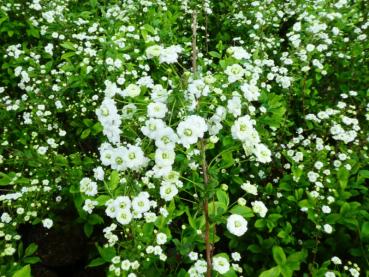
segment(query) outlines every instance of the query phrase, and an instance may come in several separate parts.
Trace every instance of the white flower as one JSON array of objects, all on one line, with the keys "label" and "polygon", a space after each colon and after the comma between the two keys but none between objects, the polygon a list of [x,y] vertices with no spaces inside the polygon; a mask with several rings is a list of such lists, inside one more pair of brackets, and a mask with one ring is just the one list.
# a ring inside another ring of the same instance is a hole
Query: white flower
[{"label": "white flower", "polygon": [[153,212],[146,212],[145,214],[144,212],[145,221],[148,223],[152,223],[156,221],[157,219],[157,215]]},{"label": "white flower", "polygon": [[240,215],[236,214],[233,214],[229,216],[227,220],[227,228],[229,232],[237,236],[241,236],[246,232],[248,228],[247,227],[248,222]]},{"label": "white flower", "polygon": [[117,94],[121,94],[122,93],[121,89],[117,86],[115,82],[112,82],[108,80],[107,80],[104,82],[105,86],[106,86],[104,91],[105,95],[106,98],[109,99],[113,97]]},{"label": "white flower", "polygon": [[252,185],[248,180],[247,182],[242,184],[241,187],[242,189],[251,194],[256,195],[258,194],[256,185]]},{"label": "white flower", "polygon": [[119,209],[115,204],[117,204],[113,201],[115,200],[109,199],[111,200],[108,200],[105,204],[107,207],[105,211],[106,215],[112,218],[115,218],[120,210]]},{"label": "white flower", "polygon": [[46,229],[50,229],[53,225],[53,221],[51,219],[47,218],[43,220],[42,221],[43,227],[48,228]]},{"label": "white flower", "polygon": [[108,143],[103,143],[100,147],[99,149],[100,153],[100,159],[103,165],[108,166],[112,164],[113,160],[113,153],[114,155],[113,147]]},{"label": "white flower", "polygon": [[263,202],[259,201],[255,201],[251,203],[253,211],[258,214],[261,216],[259,217],[265,217],[266,214],[268,210],[264,204]]},{"label": "white flower", "polygon": [[147,195],[141,192],[138,196],[134,197],[132,201],[132,207],[134,211],[140,214],[147,212],[150,208],[150,201]]},{"label": "white flower", "polygon": [[152,87],[151,99],[156,102],[159,102],[166,103],[168,96],[168,91],[165,89],[164,89],[162,85],[158,84]]},{"label": "white flower", "polygon": [[155,165],[152,169],[153,174],[155,178],[158,178],[163,177],[169,174],[172,170],[172,166],[163,166]]},{"label": "white flower", "polygon": [[331,213],[331,208],[329,206],[323,205],[322,208],[322,212],[327,214]]},{"label": "white flower", "polygon": [[104,171],[102,167],[100,166],[97,167],[93,169],[94,174],[94,178],[97,180],[98,180],[102,181],[104,178]]},{"label": "white flower", "polygon": [[188,255],[191,260],[194,261],[198,260],[198,253],[197,252],[193,252],[193,251],[188,254]]},{"label": "white flower", "polygon": [[240,88],[243,92],[244,97],[250,102],[253,101],[257,101],[260,95],[259,89],[255,85],[244,83]]},{"label": "white flower", "polygon": [[208,96],[210,90],[209,86],[205,84],[205,82],[201,79],[195,79],[197,80],[192,80],[192,81],[188,86],[188,93],[189,93],[188,97],[192,96],[196,98],[198,98],[201,96]]},{"label": "white flower", "polygon": [[155,163],[159,166],[163,167],[170,166],[174,163],[175,157],[176,156],[174,151],[170,149],[169,150],[163,149],[157,149],[155,153]]},{"label": "white flower", "polygon": [[84,193],[89,196],[95,196],[97,193],[97,183],[92,181],[90,178],[86,177],[80,181],[80,192]]},{"label": "white flower", "polygon": [[341,259],[336,256],[333,256],[331,259],[332,262],[336,265],[341,265],[342,263]]},{"label": "white flower", "polygon": [[135,106],[133,103],[131,103],[126,105],[122,108],[122,112],[121,117],[123,119],[131,119],[137,110],[136,104]]},{"label": "white flower", "polygon": [[235,261],[240,261],[241,259],[241,255],[237,252],[233,252],[231,255],[232,259]]},{"label": "white flower", "polygon": [[155,139],[156,137],[157,132],[166,127],[164,120],[151,118],[145,122],[145,127],[144,125],[141,129],[141,132],[146,136],[152,139]]},{"label": "white flower", "polygon": [[147,57],[148,58],[150,59],[154,57],[159,57],[162,51],[163,51],[163,47],[159,45],[152,45],[154,46],[149,46],[146,50],[145,52]]},{"label": "white flower", "polygon": [[173,45],[162,50],[159,57],[159,62],[162,63],[167,63],[171,64],[172,63],[176,63],[178,59],[178,54],[182,52],[182,48],[178,45]]},{"label": "white flower", "polygon": [[2,213],[1,217],[1,221],[4,223],[10,223],[12,219],[10,215],[8,213],[4,212],[5,213]]},{"label": "white flower", "polygon": [[235,121],[231,128],[231,133],[233,138],[241,141],[245,141],[249,139],[251,135],[254,130],[253,123],[249,115],[244,115],[246,116],[240,117],[236,120]]},{"label": "white flower", "polygon": [[272,161],[271,156],[271,152],[267,146],[263,144],[256,144],[255,147],[254,152],[253,152],[255,156],[257,161],[263,163],[268,163]]},{"label": "white flower", "polygon": [[242,108],[242,104],[241,100],[240,95],[235,95],[230,99],[228,100],[227,104],[227,108],[229,112],[230,113],[235,117],[240,116],[241,114]]},{"label": "white flower", "polygon": [[163,149],[174,149],[175,145],[175,144],[178,140],[178,136],[176,134],[173,130],[173,129],[169,127],[159,129],[156,133],[155,131],[155,144],[158,148]]},{"label": "white flower", "polygon": [[107,98],[105,98],[100,107],[96,110],[96,114],[99,120],[103,126],[103,133],[106,135],[110,142],[116,144],[120,142],[120,137],[121,129],[120,131],[121,120],[116,107],[114,100]]},{"label": "white flower", "polygon": [[199,274],[202,274],[206,272],[207,270],[207,265],[206,261],[202,260],[197,260],[194,265],[194,267]]},{"label": "white flower", "polygon": [[145,157],[143,152],[141,148],[137,146],[129,145],[123,152],[123,159],[126,164],[127,168],[134,170],[137,170],[147,165],[148,161],[149,160]]},{"label": "white flower", "polygon": [[360,276],[360,272],[356,269],[354,268],[350,268],[349,271],[351,275],[351,276],[355,277],[359,277]]},{"label": "white flower", "polygon": [[[118,111],[117,110],[116,105],[114,100],[109,98],[105,98],[100,106],[96,111],[96,116],[97,114],[98,119],[103,125],[106,124],[111,124],[115,120],[119,121]],[[117,123],[116,123],[116,125],[121,125]]]},{"label": "white flower", "polygon": [[228,80],[231,84],[232,83],[238,80],[242,79],[245,73],[245,69],[241,66],[238,64],[232,64],[234,65],[227,66],[227,67],[224,72],[228,75]]},{"label": "white flower", "polygon": [[122,91],[121,95],[124,97],[136,97],[140,95],[141,91],[140,87],[138,85],[134,84],[130,84]]},{"label": "white flower", "polygon": [[160,194],[161,198],[165,200],[166,201],[170,201],[172,200],[174,196],[178,194],[178,190],[176,186],[174,184],[166,182],[162,182],[162,184],[160,187]]},{"label": "white flower", "polygon": [[44,48],[46,53],[51,54],[49,55],[53,55],[53,51],[54,45],[52,43],[48,43],[46,47]]},{"label": "white flower", "polygon": [[331,225],[329,224],[324,224],[323,227],[325,233],[330,234],[332,233],[333,229]]},{"label": "white flower", "polygon": [[227,53],[231,54],[232,56],[238,60],[245,59],[250,59],[251,56],[250,55],[244,48],[240,47],[230,47],[227,49]]},{"label": "white flower", "polygon": [[125,271],[128,271],[130,268],[131,264],[129,260],[126,259],[122,261],[121,264],[121,269]]},{"label": "white flower", "polygon": [[156,241],[158,245],[162,245],[166,243],[167,241],[167,235],[163,233],[158,233],[156,236]]},{"label": "white flower", "polygon": [[227,259],[223,257],[219,256],[213,258],[213,269],[219,273],[222,274],[224,274],[228,272],[230,268],[230,265]]},{"label": "white flower", "polygon": [[164,118],[166,113],[168,112],[168,108],[167,107],[164,103],[158,102],[153,102],[155,103],[150,103],[147,107],[147,111],[148,117],[153,118]]},{"label": "white flower", "polygon": [[190,115],[192,116],[188,116],[185,120],[180,122],[177,127],[177,133],[179,137],[179,141],[184,147],[189,148],[190,144],[195,144],[198,140],[198,139],[203,137],[205,132],[209,129],[208,128],[205,121],[202,117],[195,115]]},{"label": "white flower", "polygon": [[89,200],[91,199],[86,199],[84,203],[83,210],[90,214],[91,214],[93,210],[98,203],[97,201]]},{"label": "white flower", "polygon": [[119,223],[123,225],[126,225],[130,223],[132,219],[132,215],[130,211],[126,209],[121,209],[117,214],[116,218]]},{"label": "white flower", "polygon": [[335,277],[336,276],[334,272],[330,271],[329,271],[325,273],[324,277]]},{"label": "white flower", "polygon": [[[125,170],[127,167],[126,161],[124,160],[124,156],[127,152],[127,148],[122,146],[119,147],[111,150],[111,163],[110,164],[112,169],[119,171]],[[106,151],[105,154],[108,154],[108,158],[110,154],[110,152]]]},{"label": "white flower", "polygon": [[125,209],[129,210],[131,207],[131,201],[129,197],[127,196],[119,196],[114,200],[113,205],[114,205],[116,209],[120,210],[121,209]]}]

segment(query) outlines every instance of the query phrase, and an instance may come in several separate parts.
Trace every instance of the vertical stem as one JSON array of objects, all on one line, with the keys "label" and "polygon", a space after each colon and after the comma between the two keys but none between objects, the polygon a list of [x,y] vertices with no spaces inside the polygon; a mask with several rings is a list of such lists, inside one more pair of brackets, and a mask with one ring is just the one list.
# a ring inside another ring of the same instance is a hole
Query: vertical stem
[{"label": "vertical stem", "polygon": [[[208,26],[208,14],[206,10],[205,9],[204,7],[205,19],[205,38],[206,48],[206,52],[208,55],[209,47],[209,41]],[[205,1],[204,2],[205,4]]]},{"label": "vertical stem", "polygon": [[[207,268],[207,272],[206,276],[211,277],[212,265],[212,246],[210,243],[209,237],[210,229],[209,219],[208,208],[208,200],[207,191],[206,193],[203,206],[205,219],[205,238],[206,254]],[[204,184],[205,188],[207,187],[209,182],[208,167],[206,159],[205,146],[205,140],[201,139],[200,143],[200,147],[202,154],[202,167]]]},{"label": "vertical stem", "polygon": [[192,68],[194,75],[196,74],[197,64],[197,48],[196,44],[197,34],[197,15],[196,11],[193,11],[192,18]]},{"label": "vertical stem", "polygon": [[[212,273],[211,274],[212,268],[212,247],[209,240],[210,228],[209,220],[208,205],[208,197],[206,192],[203,206],[205,221],[205,240],[206,254],[207,268],[207,272],[206,276],[211,277]],[[192,70],[194,75],[196,74],[197,66],[197,48],[196,44],[197,32],[197,15],[196,11],[193,11],[192,20]],[[208,186],[209,180],[208,169],[208,165],[206,160],[205,145],[205,140],[202,138],[200,141],[200,150],[202,154],[202,167],[204,184],[205,188]]]}]

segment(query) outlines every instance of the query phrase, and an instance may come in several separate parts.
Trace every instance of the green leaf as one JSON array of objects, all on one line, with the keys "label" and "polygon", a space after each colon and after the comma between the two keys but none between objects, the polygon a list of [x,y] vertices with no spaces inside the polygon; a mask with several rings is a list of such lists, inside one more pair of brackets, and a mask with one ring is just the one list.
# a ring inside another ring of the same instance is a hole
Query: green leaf
[{"label": "green leaf", "polygon": [[67,41],[60,44],[60,46],[62,46],[64,48],[75,51],[76,50],[73,43],[69,41]]},{"label": "green leaf", "polygon": [[220,53],[219,55],[219,53],[214,51],[210,51],[209,54],[210,56],[215,57],[220,59],[222,57]]},{"label": "green leaf", "polygon": [[93,135],[95,135],[101,132],[102,132],[103,128],[103,127],[100,122],[95,123],[92,127],[91,127]]},{"label": "green leaf", "polygon": [[364,222],[362,226],[361,225],[361,230],[360,235],[361,239],[365,242],[369,241],[369,222]]},{"label": "green leaf", "polygon": [[214,217],[221,215],[222,215],[227,211],[227,207],[223,202],[215,201],[213,201],[208,204],[209,209],[209,216]]},{"label": "green leaf", "polygon": [[104,206],[105,204],[111,197],[107,195],[100,195],[100,196],[96,198],[96,200],[98,203],[97,207],[98,206]]},{"label": "green leaf", "polygon": [[23,255],[23,242],[21,241],[18,245],[18,251],[17,254],[18,252],[18,256],[20,259]]},{"label": "green leaf", "polygon": [[82,133],[80,137],[82,138],[80,139],[84,139],[87,138],[90,134],[91,130],[89,129],[85,129]]},{"label": "green leaf", "polygon": [[196,222],[192,216],[190,212],[188,207],[187,206],[185,212],[188,218],[188,221],[191,227],[196,230],[197,228]]},{"label": "green leaf", "polygon": [[96,214],[92,214],[88,216],[88,223],[92,225],[102,224],[104,221],[102,217]]},{"label": "green leaf", "polygon": [[39,257],[35,256],[31,257],[27,257],[23,259],[23,262],[27,264],[33,264],[40,263],[41,261],[41,259]]},{"label": "green leaf", "polygon": [[31,269],[30,265],[27,265],[22,268],[18,270],[14,273],[12,277],[31,277]]},{"label": "green leaf", "polygon": [[153,35],[155,35],[155,30],[151,25],[147,24],[146,24],[142,27],[144,27],[144,29]]},{"label": "green leaf", "polygon": [[26,248],[24,256],[26,256],[24,257],[30,256],[36,252],[38,248],[38,245],[34,243],[32,243]]},{"label": "green leaf", "polygon": [[273,254],[273,258],[275,262],[279,265],[283,265],[286,261],[287,259],[282,247],[278,246],[274,246],[272,250]]},{"label": "green leaf", "polygon": [[74,52],[68,52],[64,53],[61,57],[61,59],[66,59],[66,60],[75,55],[77,54]]},{"label": "green leaf", "polygon": [[85,223],[83,227],[85,235],[87,236],[85,237],[89,237],[91,236],[93,232],[93,228],[94,228],[92,224],[86,223]]},{"label": "green leaf", "polygon": [[219,201],[226,205],[228,208],[229,203],[229,199],[228,194],[224,191],[220,189],[219,188],[216,192],[216,195]]},{"label": "green leaf", "polygon": [[349,177],[349,171],[345,169],[347,168],[341,167],[338,171],[337,176],[341,189],[344,190],[347,186],[348,181]]},{"label": "green leaf", "polygon": [[249,245],[247,249],[251,252],[254,253],[261,253],[263,251],[260,246],[256,244],[251,244],[253,245]]},{"label": "green leaf", "polygon": [[262,272],[259,276],[260,277],[276,277],[280,276],[280,270],[279,266],[275,266],[277,267],[274,267],[266,271]]},{"label": "green leaf", "polygon": [[115,170],[114,169],[111,173],[110,178],[108,184],[110,190],[113,191],[116,189],[120,181],[119,173]]},{"label": "green leaf", "polygon": [[369,170],[360,170],[358,173],[357,180],[357,184],[361,184],[366,180],[364,179],[369,179]]},{"label": "green leaf", "polygon": [[305,250],[302,251],[293,253],[292,254],[288,256],[287,261],[290,262],[297,262],[301,263],[307,256],[307,251]]},{"label": "green leaf", "polygon": [[107,262],[110,262],[113,257],[116,256],[116,252],[114,248],[112,247],[101,247],[97,245],[98,251],[103,259]]},{"label": "green leaf", "polygon": [[90,0],[89,3],[90,1],[90,5],[93,9],[94,8],[97,6],[98,1],[96,0]]},{"label": "green leaf", "polygon": [[96,258],[90,262],[87,266],[88,267],[96,267],[106,263],[106,261],[104,259],[100,258]]},{"label": "green leaf", "polygon": [[1,173],[0,171],[0,186],[4,186],[9,185],[12,179],[13,178],[11,178],[7,175],[5,173]]},{"label": "green leaf", "polygon": [[94,124],[93,120],[85,118],[84,120],[83,118],[83,122],[86,127],[90,127]]},{"label": "green leaf", "polygon": [[263,229],[266,225],[266,220],[262,219],[258,219],[257,221],[256,219],[254,226],[259,229]]},{"label": "green leaf", "polygon": [[227,152],[222,153],[222,161],[220,167],[223,168],[228,168],[235,164],[234,163],[233,155],[231,151],[227,151]]},{"label": "green leaf", "polygon": [[236,205],[230,211],[230,213],[234,214],[238,214],[241,215],[246,218],[250,218],[254,216],[252,209],[248,207],[244,206]]}]

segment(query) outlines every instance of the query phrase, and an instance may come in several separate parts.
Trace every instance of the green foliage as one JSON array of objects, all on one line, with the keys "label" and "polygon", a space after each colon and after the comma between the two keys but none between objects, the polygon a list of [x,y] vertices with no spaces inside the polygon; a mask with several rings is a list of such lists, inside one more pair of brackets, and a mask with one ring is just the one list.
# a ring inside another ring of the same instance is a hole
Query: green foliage
[{"label": "green foliage", "polygon": [[[202,276],[206,267],[206,248],[211,247],[211,256],[225,258],[211,268],[213,276],[334,276],[369,275],[369,159],[368,154],[369,114],[369,3],[363,0],[353,1],[252,1],[246,0],[224,1],[102,1],[33,1],[6,0],[0,7],[0,248],[0,275],[17,277],[31,276],[41,256],[40,246],[29,240],[26,233],[40,225],[45,229],[78,226],[91,247],[84,258],[87,267],[102,267],[107,276],[191,276]],[[187,144],[178,127],[183,123],[196,139]],[[157,130],[149,123],[146,135],[143,128],[150,118],[162,123]],[[170,135],[158,138],[160,131],[174,131]],[[157,146],[171,139],[174,145]],[[153,103],[165,105],[151,110]],[[204,121],[204,126],[194,120],[191,116]],[[104,108],[103,103],[107,100],[114,101]],[[196,12],[196,37],[193,31]],[[150,47],[159,48],[150,53]]]}]

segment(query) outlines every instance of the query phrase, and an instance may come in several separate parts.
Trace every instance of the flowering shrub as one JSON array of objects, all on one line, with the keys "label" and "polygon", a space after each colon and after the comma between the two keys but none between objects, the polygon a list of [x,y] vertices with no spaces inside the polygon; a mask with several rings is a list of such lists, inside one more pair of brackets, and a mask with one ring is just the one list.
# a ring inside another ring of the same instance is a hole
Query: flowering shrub
[{"label": "flowering shrub", "polygon": [[[72,1],[24,1],[8,0],[0,6],[1,69],[0,76],[0,117],[2,129],[0,151],[0,203],[0,270],[1,276],[37,276],[34,269],[45,262],[36,243],[26,238],[24,229],[39,225],[48,232],[70,224],[78,224],[91,245],[84,268],[103,268],[105,276],[326,276],[363,276],[369,273],[369,159],[368,155],[369,113],[369,7],[367,1],[328,0],[302,1],[131,1]],[[65,211],[74,215],[66,221]]]}]

